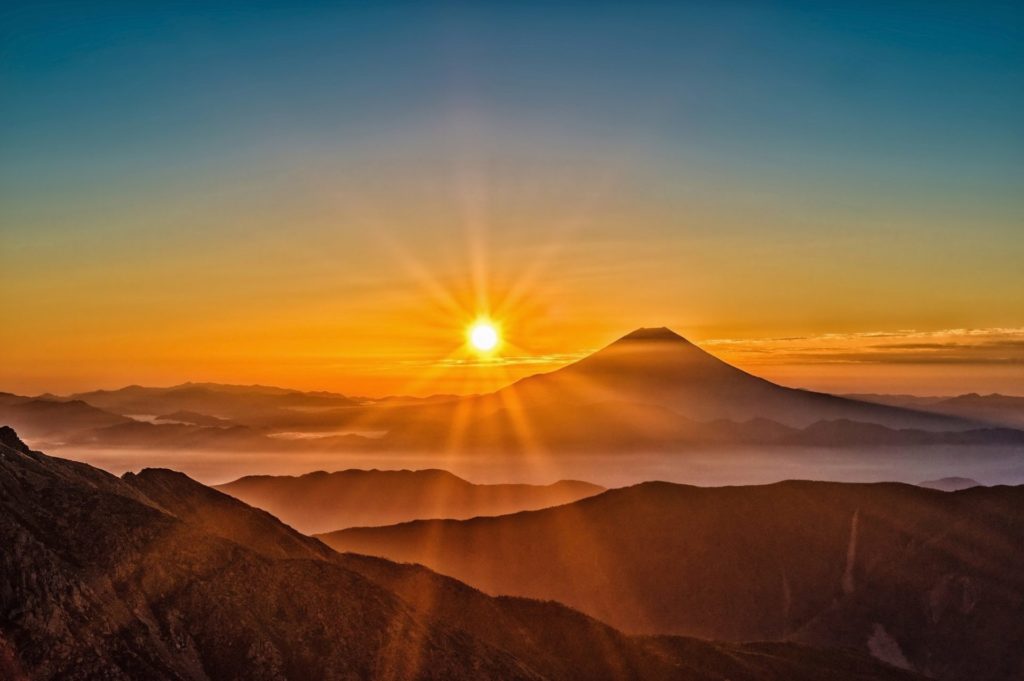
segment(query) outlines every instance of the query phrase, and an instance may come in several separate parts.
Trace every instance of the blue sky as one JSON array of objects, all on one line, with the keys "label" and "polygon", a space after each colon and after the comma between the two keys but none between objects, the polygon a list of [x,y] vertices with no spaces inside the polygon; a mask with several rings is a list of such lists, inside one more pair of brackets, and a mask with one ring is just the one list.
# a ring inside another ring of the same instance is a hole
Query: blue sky
[{"label": "blue sky", "polygon": [[1018,182],[1024,139],[1019,113],[1024,106],[1022,10],[1018,3],[625,3],[40,3],[4,10],[2,77],[5,91],[2,124],[6,176],[19,167],[73,175],[79,165],[107,161],[112,172],[174,162],[180,155],[228,153],[239,146],[316,143],[325,136],[346,136],[443,117],[456,107],[471,107],[493,121],[525,118],[556,132],[567,127],[580,136],[620,135],[664,153],[691,148],[742,167],[744,157],[795,173],[818,170],[822,155],[853,174],[912,168],[937,181],[953,178],[997,188]]}]

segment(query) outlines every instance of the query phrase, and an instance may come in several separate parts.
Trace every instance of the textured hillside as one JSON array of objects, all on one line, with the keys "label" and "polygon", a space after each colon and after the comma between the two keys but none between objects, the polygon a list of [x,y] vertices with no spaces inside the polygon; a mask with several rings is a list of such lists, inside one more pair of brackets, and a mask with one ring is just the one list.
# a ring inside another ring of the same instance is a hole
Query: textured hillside
[{"label": "textured hillside", "polygon": [[466,518],[484,515],[496,515],[563,504],[601,492],[605,488],[579,481],[562,481],[549,485],[503,484],[474,484],[443,470],[397,471],[349,470],[327,473],[322,471],[298,476],[248,476],[216,488],[268,512],[303,532],[314,533],[347,527],[381,525],[426,518]]},{"label": "textured hillside", "polygon": [[420,521],[383,528],[350,529],[321,537],[335,548],[420,563],[492,593],[555,599],[631,632],[689,635],[728,640],[796,640],[851,647],[945,679],[1016,679],[1024,666],[1024,522],[1024,487],[977,488],[949,493],[907,485],[791,482],[765,486],[708,489],[654,482],[608,492],[558,508],[464,521]]},{"label": "textured hillside", "polygon": [[360,556],[339,556],[314,539],[304,537],[267,514],[171,471],[151,470],[121,480],[90,467],[30,451],[8,428],[0,428],[0,565],[0,677],[7,679],[296,679],[624,679],[722,680],[724,672],[737,681],[777,679],[909,679],[914,677],[861,656],[829,653],[798,646],[783,646],[771,651],[698,642],[633,638],[560,605],[516,599],[496,599],[423,569]]}]

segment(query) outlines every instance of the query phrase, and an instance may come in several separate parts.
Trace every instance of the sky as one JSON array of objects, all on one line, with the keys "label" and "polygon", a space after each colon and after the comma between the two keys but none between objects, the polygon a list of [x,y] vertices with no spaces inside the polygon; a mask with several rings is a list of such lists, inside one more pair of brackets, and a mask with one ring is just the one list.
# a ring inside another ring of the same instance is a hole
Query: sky
[{"label": "sky", "polygon": [[[0,13],[0,389],[26,394],[199,381],[272,384],[371,395],[479,391],[574,360],[639,326],[668,326],[730,362],[786,384],[843,392],[1024,392],[1024,4],[992,2],[524,2],[185,3],[3,3]],[[498,354],[480,358],[465,348],[465,327],[482,315],[498,323],[505,338]]]}]

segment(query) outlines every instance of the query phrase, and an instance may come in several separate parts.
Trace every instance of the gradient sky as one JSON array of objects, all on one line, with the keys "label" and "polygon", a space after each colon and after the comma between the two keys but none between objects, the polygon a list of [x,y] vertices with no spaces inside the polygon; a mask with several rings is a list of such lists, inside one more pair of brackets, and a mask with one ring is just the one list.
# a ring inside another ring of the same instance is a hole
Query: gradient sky
[{"label": "gradient sky", "polygon": [[[476,390],[568,361],[639,326],[668,326],[743,367],[785,383],[832,390],[937,393],[996,390],[1024,395],[1024,5],[1018,2],[800,2],[524,3],[3,3],[0,23],[0,389],[25,393],[201,380],[266,383],[360,394]],[[499,361],[477,362],[461,349],[464,326],[481,312],[501,320],[508,342]]]}]

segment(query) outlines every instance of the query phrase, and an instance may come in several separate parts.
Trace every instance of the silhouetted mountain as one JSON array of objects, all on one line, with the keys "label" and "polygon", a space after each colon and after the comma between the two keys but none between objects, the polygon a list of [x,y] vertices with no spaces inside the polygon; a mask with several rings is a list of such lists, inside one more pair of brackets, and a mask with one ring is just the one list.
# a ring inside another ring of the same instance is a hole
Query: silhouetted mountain
[{"label": "silhouetted mountain", "polygon": [[466,518],[483,515],[497,515],[523,510],[536,509],[570,502],[603,491],[602,487],[579,481],[560,481],[550,485],[505,484],[480,485],[471,483],[448,472],[436,469],[415,471],[349,470],[330,473],[321,471],[298,476],[247,476],[216,488],[252,505],[268,511],[288,524],[306,533],[323,532],[344,527],[391,524],[420,518]]},{"label": "silhouetted mountain", "polygon": [[[28,436],[44,440],[54,445],[110,448],[115,447],[176,449],[185,447],[251,451],[296,451],[346,449],[357,448],[364,443],[358,435],[340,435],[332,431],[361,412],[348,397],[326,393],[305,393],[261,386],[222,386],[214,384],[187,384],[171,388],[147,388],[132,386],[116,391],[99,391],[81,394],[83,399],[47,395],[33,398],[0,392],[0,421],[13,424]],[[293,442],[268,436],[277,431],[306,428],[326,431],[318,442]],[[183,409],[161,412],[164,405],[197,403],[205,412]],[[231,420],[210,414],[233,413]],[[108,410],[95,405],[107,405]]]},{"label": "silhouetted mountain", "polygon": [[321,542],[295,531],[267,512],[249,506],[232,497],[197,482],[182,473],[166,469],[147,468],[137,473],[125,473],[120,479],[140,492],[159,507],[183,521],[208,533],[231,540],[270,558],[303,558],[328,560],[337,554]]},{"label": "silhouetted mountain", "polygon": [[1017,679],[1024,668],[1024,571],[1024,487],[975,488],[950,494],[896,483],[858,484],[788,482],[765,486],[708,489],[656,482],[610,491],[560,507],[493,518],[414,522],[383,528],[355,528],[321,536],[333,548],[416,562],[495,594],[509,594],[558,600],[631,632],[690,635],[731,640],[798,640],[817,644],[849,646],[942,679]]},{"label": "silhouetted mountain", "polygon": [[[399,598],[352,571],[326,561],[270,560],[235,543],[209,535],[133,498],[138,491],[112,477],[98,488],[93,477],[79,477],[65,463],[4,447],[0,464],[0,535],[4,544],[0,616],[6,678],[67,679],[417,678],[474,678],[474,670],[493,678],[538,678],[506,655],[470,639],[457,637],[419,623]],[[422,641],[419,658],[409,656],[408,640]]]},{"label": "silhouetted mountain", "polygon": [[102,390],[76,394],[71,397],[108,411],[126,416],[141,415],[153,416],[179,411],[189,411],[229,419],[244,419],[254,414],[281,409],[300,409],[335,408],[356,405],[354,401],[342,395],[327,393],[310,393],[265,386],[238,386],[204,383],[188,383],[165,388],[131,386],[116,390]]},{"label": "silhouetted mountain", "polygon": [[[965,430],[939,431],[905,428],[898,429],[873,423],[841,419],[815,422],[803,428],[794,428],[761,417],[740,422],[723,419],[703,422],[690,420],[664,407],[625,402],[607,402],[590,404],[567,404],[563,407],[516,408],[488,410],[477,407],[475,416],[459,423],[456,440],[463,450],[544,450],[552,452],[628,452],[740,446],[765,447],[865,448],[880,447],[949,445],[956,446],[1024,446],[1024,431],[1006,428],[974,428]],[[451,439],[453,418],[445,417],[427,421],[412,421],[397,424],[382,443],[396,450],[417,448]]]},{"label": "silhouetted mountain", "polygon": [[928,410],[939,413],[969,418],[1007,426],[1015,428],[1024,428],[1024,397],[995,394],[983,395],[971,393],[943,400],[930,406]]},{"label": "silhouetted mountain", "polygon": [[[937,406],[929,397],[889,405],[780,386],[724,363],[668,329],[640,329],[581,360],[553,372],[528,377],[494,393],[482,396],[358,400],[331,393],[313,393],[261,386],[231,386],[189,383],[168,388],[127,387],[116,391],[96,391],[72,396],[111,414],[158,422],[160,429],[141,427],[134,423],[99,423],[86,430],[71,427],[74,420],[51,420],[55,442],[94,447],[204,447],[224,449],[295,451],[322,450],[435,451],[442,446],[453,452],[667,451],[743,445],[762,446],[858,447],[952,445],[1024,446],[1024,431],[992,427],[994,410],[1005,416],[1015,398],[1002,398],[996,410],[993,396],[979,398],[986,406],[978,406],[964,396],[955,406]],[[18,406],[0,400],[0,414]]]},{"label": "silhouetted mountain", "polygon": [[36,439],[64,439],[68,434],[117,425],[131,423],[131,419],[99,409],[80,400],[58,401],[25,397],[4,393],[0,401],[0,422],[11,424],[28,437]]},{"label": "silhouetted mountain", "polygon": [[130,421],[116,425],[84,431],[79,431],[64,438],[67,445],[117,447],[179,449],[183,448],[210,449],[237,449],[256,451],[276,448],[285,449],[266,436],[247,427],[237,426],[226,428],[197,426],[188,424]]},{"label": "silhouetted mountain", "polygon": [[854,654],[795,646],[725,646],[689,640],[631,638],[558,604],[488,596],[421,568],[356,556],[339,556],[323,545],[280,524],[273,517],[171,471],[151,470],[119,479],[85,465],[32,453],[8,427],[0,428],[0,600],[0,677],[7,679],[217,679],[565,679],[664,679],[721,681],[724,672],[737,681],[780,679],[911,679],[915,677]]},{"label": "silhouetted mountain", "polygon": [[[281,408],[247,411],[239,418],[259,426],[239,426],[235,421],[190,411],[180,411],[156,417],[137,414],[143,421],[107,412],[78,400],[29,398],[4,393],[0,395],[0,414],[32,435],[65,446],[146,449],[197,449],[252,452],[400,450],[433,449],[452,440],[456,412],[463,411],[455,439],[463,449],[506,451],[537,448],[555,451],[611,452],[740,446],[859,447],[950,445],[959,446],[986,445],[1024,446],[1024,431],[1002,428],[978,428],[941,432],[917,429],[900,429],[844,419],[816,422],[804,428],[792,428],[767,419],[694,421],[667,407],[626,401],[532,406],[497,405],[495,396],[466,399],[457,403],[434,401],[394,406],[390,403],[317,409]],[[337,524],[320,526],[318,530],[337,529]],[[395,516],[383,522],[397,522],[406,518]]]},{"label": "silhouetted mountain", "polygon": [[950,492],[957,491],[974,487],[982,486],[981,483],[969,478],[959,477],[946,477],[939,479],[920,482],[918,486]]},{"label": "silhouetted mountain", "polygon": [[880,424],[898,428],[918,428],[930,430],[950,430],[971,427],[966,422],[910,410],[862,402],[817,392],[783,387],[745,372],[718,359],[669,329],[638,329],[582,360],[553,372],[523,379],[496,394],[503,403],[538,408],[546,405],[624,401],[668,408],[689,419],[701,421],[724,419],[735,421],[763,418],[794,427],[803,427],[818,421],[844,419]]},{"label": "silhouetted mountain", "polygon": [[1011,428],[1024,428],[1024,397],[1003,395],[996,393],[985,395],[970,393],[952,397],[926,397],[906,395],[865,394],[847,396],[855,399],[953,416]]},{"label": "silhouetted mountain", "polygon": [[639,329],[580,361],[552,372],[528,377],[492,394],[406,410],[386,425],[387,433],[379,444],[395,449],[431,449],[443,445],[467,451],[491,450],[604,451],[676,450],[719,445],[866,446],[918,444],[1024,444],[1024,433],[999,429],[986,429],[973,421],[904,408],[870,403],[804,390],[783,387],[747,373],[716,358],[668,329]]},{"label": "silhouetted mountain", "polygon": [[[839,419],[840,420],[818,422],[772,441],[762,441],[763,444],[776,444],[800,446],[841,448],[846,447],[913,446],[942,445],[976,446],[993,445],[1024,446],[1024,431],[1006,428],[984,428],[947,432],[936,432],[917,429],[896,429],[875,424]],[[750,438],[743,438],[744,431],[742,427],[725,431],[736,434],[740,441],[755,442]]]},{"label": "silhouetted mountain", "polygon": [[[188,383],[167,388],[132,386],[116,390],[102,390],[76,394],[69,397],[49,396],[45,400],[52,404],[84,404],[121,418],[77,427],[72,414],[66,419],[54,418],[47,422],[50,437],[56,441],[85,446],[178,447],[189,441],[209,440],[212,447],[225,448],[252,446],[255,442],[238,442],[239,430],[231,438],[208,432],[163,426],[186,426],[223,429],[245,427],[260,435],[292,432],[322,434],[325,438],[317,444],[320,449],[329,449],[342,445],[360,445],[358,440],[341,441],[339,437],[359,434],[346,431],[346,425],[358,422],[367,411],[382,415],[390,413],[389,405],[384,403],[378,408],[373,401],[352,399],[339,394],[323,392],[305,392],[266,386],[238,386],[207,383]],[[293,444],[278,441],[275,446],[279,450],[309,450],[308,443]],[[144,423],[161,427],[160,429],[132,427],[102,431],[105,426]],[[3,406],[14,401],[30,399],[11,395],[9,401],[0,394],[0,414],[6,413]],[[260,448],[270,448],[271,442],[265,442]],[[56,414],[59,407],[50,407]]]}]

